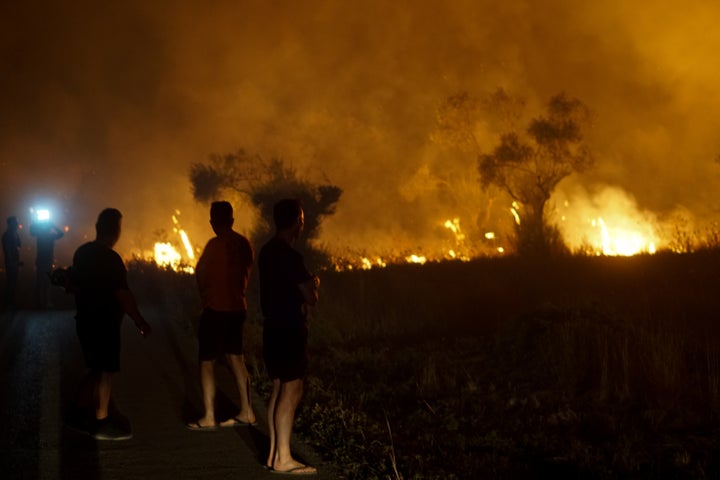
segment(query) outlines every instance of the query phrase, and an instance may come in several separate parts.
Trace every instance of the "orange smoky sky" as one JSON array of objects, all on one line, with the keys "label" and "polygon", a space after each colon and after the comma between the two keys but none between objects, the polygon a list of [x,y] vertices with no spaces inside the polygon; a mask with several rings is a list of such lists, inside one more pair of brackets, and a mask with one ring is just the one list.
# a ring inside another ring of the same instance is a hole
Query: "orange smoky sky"
[{"label": "orange smoky sky", "polygon": [[[430,1],[385,0],[231,1],[29,1],[0,3],[0,215],[16,215],[27,223],[27,209],[42,198],[54,203],[75,236],[64,242],[70,251],[93,230],[95,216],[106,205],[122,209],[125,219],[120,249],[150,248],[162,231],[172,229],[171,214],[180,209],[180,221],[199,247],[211,236],[205,206],[192,201],[188,167],[214,153],[229,153],[241,148],[267,157],[280,156],[314,182],[330,182],[344,189],[336,214],[325,222],[320,241],[337,251],[421,248],[449,235],[441,223],[458,217],[468,234],[479,234],[513,218],[490,212],[487,205],[510,205],[506,199],[481,193],[474,156],[442,148],[431,140],[437,106],[450,95],[463,90],[479,96],[501,87],[526,99],[537,112],[550,96],[563,91],[582,100],[596,114],[591,139],[597,162],[595,170],[563,181],[557,197],[587,203],[606,186],[620,191],[656,219],[668,218],[679,211],[696,221],[710,221],[719,215],[720,166],[714,160],[720,152],[720,65],[718,61],[720,4],[709,1],[608,0],[603,2],[458,0]],[[235,201],[239,230],[250,229],[254,218],[248,205]]]}]

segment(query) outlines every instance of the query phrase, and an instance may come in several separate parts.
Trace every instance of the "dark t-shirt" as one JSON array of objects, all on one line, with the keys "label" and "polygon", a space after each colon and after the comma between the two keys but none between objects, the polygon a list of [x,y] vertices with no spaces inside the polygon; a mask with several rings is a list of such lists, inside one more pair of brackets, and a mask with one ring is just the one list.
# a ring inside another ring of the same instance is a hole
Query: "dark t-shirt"
[{"label": "dark t-shirt", "polygon": [[89,322],[101,322],[111,320],[121,321],[124,315],[123,309],[115,297],[115,291],[122,289],[128,289],[126,269],[121,257],[112,249],[105,245],[94,241],[85,244],[78,248],[74,254],[71,278],[75,294],[77,312],[76,317],[79,324]]},{"label": "dark t-shirt", "polygon": [[30,230],[31,235],[37,237],[36,256],[36,266],[43,268],[51,268],[54,261],[54,242],[64,236],[64,233],[58,228],[51,224],[45,223],[36,223],[31,225]]},{"label": "dark t-shirt", "polygon": [[261,307],[265,322],[265,327],[276,329],[289,329],[304,328],[306,319],[302,312],[302,306],[305,300],[299,288],[300,284],[312,278],[305,266],[302,255],[281,238],[275,237],[263,246],[259,253],[258,262]]},{"label": "dark t-shirt", "polygon": [[2,243],[6,269],[15,269],[19,267],[19,261],[20,257],[19,254],[21,243],[19,236],[15,230],[8,230],[2,234]]}]

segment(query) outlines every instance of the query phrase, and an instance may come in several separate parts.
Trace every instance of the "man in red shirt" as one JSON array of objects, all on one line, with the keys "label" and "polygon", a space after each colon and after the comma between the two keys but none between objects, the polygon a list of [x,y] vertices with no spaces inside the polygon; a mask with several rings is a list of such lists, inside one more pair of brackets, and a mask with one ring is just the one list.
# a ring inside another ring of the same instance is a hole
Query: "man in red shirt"
[{"label": "man in red shirt", "polygon": [[[210,223],[216,235],[206,245],[196,267],[196,277],[203,307],[198,332],[200,375],[205,413],[201,418],[186,425],[190,430],[211,430],[221,426],[255,425],[256,421],[251,399],[250,377],[244,361],[243,348],[243,328],[247,315],[246,289],[253,262],[253,249],[246,238],[233,230],[233,209],[228,201],[212,202],[210,213]],[[240,411],[236,417],[219,423],[215,417],[215,400],[216,388],[214,367],[216,360],[223,354],[235,378],[240,396]]]}]

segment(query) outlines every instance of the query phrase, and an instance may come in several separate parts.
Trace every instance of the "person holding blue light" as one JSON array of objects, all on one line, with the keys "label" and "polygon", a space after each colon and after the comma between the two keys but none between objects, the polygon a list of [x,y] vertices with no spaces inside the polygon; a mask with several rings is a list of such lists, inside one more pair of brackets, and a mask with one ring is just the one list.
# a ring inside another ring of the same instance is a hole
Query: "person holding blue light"
[{"label": "person holding blue light", "polygon": [[37,211],[37,220],[31,224],[30,231],[30,235],[36,237],[37,242],[36,255],[36,270],[35,301],[38,308],[46,308],[51,307],[49,296],[50,279],[49,276],[54,267],[54,242],[64,236],[64,232],[50,221],[49,211],[41,209]]}]

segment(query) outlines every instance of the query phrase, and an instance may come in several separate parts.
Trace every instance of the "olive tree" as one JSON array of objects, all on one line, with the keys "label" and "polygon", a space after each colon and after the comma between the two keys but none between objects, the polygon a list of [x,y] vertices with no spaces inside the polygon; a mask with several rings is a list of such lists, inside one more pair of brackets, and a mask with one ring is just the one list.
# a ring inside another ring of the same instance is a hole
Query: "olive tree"
[{"label": "olive tree", "polygon": [[[545,206],[560,181],[573,173],[583,171],[593,165],[593,158],[585,138],[585,134],[590,125],[591,116],[588,108],[578,99],[568,97],[563,93],[553,96],[546,105],[544,113],[530,119],[524,129],[517,127],[525,102],[512,97],[502,90],[498,90],[481,102],[466,94],[453,95],[440,108],[438,117],[439,129],[446,141],[464,149],[474,149],[477,155],[477,164],[482,188],[495,187],[506,193],[517,205],[516,242],[519,253],[546,252],[558,246],[558,236],[556,228],[546,223]],[[476,124],[483,113],[501,123],[499,138],[494,147],[488,148],[480,142],[476,133]]]},{"label": "olive tree", "polygon": [[232,191],[247,199],[257,209],[261,220],[254,234],[260,240],[272,231],[272,213],[274,204],[282,198],[296,198],[301,201],[305,214],[305,227],[298,246],[307,250],[308,242],[318,237],[322,220],[333,213],[343,191],[337,186],[330,184],[315,184],[300,176],[294,167],[286,165],[281,158],[265,159],[259,155],[252,155],[241,149],[234,153],[223,155],[214,154],[209,156],[207,161],[191,165],[189,174],[194,198],[198,201],[209,202],[219,198],[226,191]]}]

